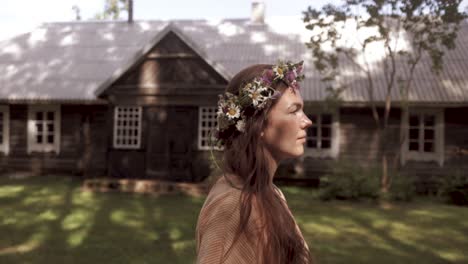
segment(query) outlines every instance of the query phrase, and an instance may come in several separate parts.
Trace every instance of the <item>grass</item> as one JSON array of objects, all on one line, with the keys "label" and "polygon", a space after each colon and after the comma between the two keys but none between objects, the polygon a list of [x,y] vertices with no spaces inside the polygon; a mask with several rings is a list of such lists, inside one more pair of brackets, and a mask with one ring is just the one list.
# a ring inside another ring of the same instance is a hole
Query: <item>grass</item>
[{"label": "grass", "polygon": [[[74,178],[46,176],[23,179],[0,179],[0,263],[189,263],[193,263],[195,258],[195,229],[198,213],[203,203],[203,198],[195,198],[179,195],[152,196],[121,193],[96,193],[82,192],[79,188],[81,183]],[[286,187],[283,190],[302,230],[319,263],[468,263],[468,208],[457,207],[425,201],[394,205],[386,210],[372,203],[320,202],[306,189]]]}]

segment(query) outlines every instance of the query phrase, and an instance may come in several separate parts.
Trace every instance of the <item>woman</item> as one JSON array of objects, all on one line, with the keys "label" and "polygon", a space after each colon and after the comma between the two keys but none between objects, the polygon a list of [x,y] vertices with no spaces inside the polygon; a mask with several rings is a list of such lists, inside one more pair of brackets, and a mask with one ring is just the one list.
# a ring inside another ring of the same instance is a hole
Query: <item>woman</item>
[{"label": "woman", "polygon": [[296,64],[280,62],[276,65],[253,65],[243,70],[234,76],[218,103],[218,114],[217,143],[224,147],[223,175],[210,190],[199,216],[197,227],[197,262],[201,264],[220,263],[311,263],[308,247],[287,205],[283,194],[273,183],[273,176],[281,160],[298,157],[303,154],[307,128],[312,124],[303,111],[303,101],[299,89],[299,83],[304,77],[302,73],[302,62]]}]

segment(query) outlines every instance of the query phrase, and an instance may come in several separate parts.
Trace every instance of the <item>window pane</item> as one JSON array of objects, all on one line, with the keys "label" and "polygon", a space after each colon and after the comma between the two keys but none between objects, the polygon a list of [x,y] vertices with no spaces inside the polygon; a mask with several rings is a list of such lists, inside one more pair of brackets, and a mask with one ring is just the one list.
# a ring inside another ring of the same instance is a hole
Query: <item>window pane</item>
[{"label": "window pane", "polygon": [[414,141],[410,141],[409,146],[409,150],[412,151],[419,151],[419,143]]},{"label": "window pane", "polygon": [[434,152],[434,147],[433,149],[434,145],[433,142],[425,142],[424,145],[424,152]]},{"label": "window pane", "polygon": [[435,122],[435,116],[433,115],[425,115],[424,118],[424,125],[427,126],[434,126]]},{"label": "window pane", "polygon": [[43,112],[36,112],[36,120],[40,121],[43,120]]},{"label": "window pane", "polygon": [[321,148],[324,149],[329,149],[331,147],[331,143],[330,140],[326,139],[328,140],[323,139],[322,141]]},{"label": "window pane", "polygon": [[434,129],[425,129],[424,132],[424,140],[434,140]]},{"label": "window pane", "polygon": [[312,148],[317,148],[317,141],[315,140],[307,140],[307,147]]},{"label": "window pane", "polygon": [[54,120],[54,112],[49,111],[48,113],[47,111],[47,120],[52,121]]},{"label": "window pane", "polygon": [[417,128],[412,128],[414,129],[410,129],[409,138],[410,139],[417,140],[419,137],[419,129]]},{"label": "window pane", "polygon": [[48,135],[47,138],[47,143],[54,143],[54,136],[52,135]]},{"label": "window pane", "polygon": [[332,121],[332,116],[329,114],[325,114],[323,116],[322,114],[322,119],[321,121],[323,122],[320,122],[324,125],[330,125]]},{"label": "window pane", "polygon": [[419,117],[416,115],[411,115],[409,119],[410,126],[419,126]]},{"label": "window pane", "polygon": [[43,124],[41,123],[36,123],[36,131],[38,132],[42,132],[43,130]]},{"label": "window pane", "polygon": [[315,115],[308,115],[309,119],[311,120],[313,125],[316,125],[317,123],[317,116]]},{"label": "window pane", "polygon": [[36,143],[42,143],[42,135],[38,134],[40,135],[36,135]]},{"label": "window pane", "polygon": [[47,124],[47,131],[49,132],[53,132],[54,130],[54,124]]},{"label": "window pane", "polygon": [[331,135],[331,128],[329,127],[322,127],[322,131],[321,129],[322,135],[320,136],[325,137],[330,137]]},{"label": "window pane", "polygon": [[316,138],[318,133],[317,132],[317,127],[309,127],[307,130],[307,135],[308,137],[312,137]]}]

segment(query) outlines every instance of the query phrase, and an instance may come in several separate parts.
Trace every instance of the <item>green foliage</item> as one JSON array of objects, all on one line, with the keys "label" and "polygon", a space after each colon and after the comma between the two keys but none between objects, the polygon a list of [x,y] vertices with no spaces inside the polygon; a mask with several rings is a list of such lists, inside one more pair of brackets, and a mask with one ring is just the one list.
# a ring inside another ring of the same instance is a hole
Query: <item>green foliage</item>
[{"label": "green foliage", "polygon": [[320,193],[319,197],[324,200],[329,200],[333,199],[342,200],[375,200],[378,198],[387,199],[393,201],[402,201],[407,202],[412,201],[416,194],[415,186],[413,179],[394,171],[390,172],[391,183],[389,192],[385,194],[381,194],[380,183],[380,175],[382,170],[380,167],[366,168],[362,167],[351,162],[345,161],[337,165],[332,171],[320,179]]},{"label": "green foliage", "polygon": [[455,171],[451,173],[440,177],[438,196],[447,202],[451,204],[468,206],[468,176],[461,171]]},{"label": "green foliage", "polygon": [[402,201],[407,202],[412,201],[416,194],[415,184],[413,178],[409,177],[410,176],[400,174],[398,173],[394,173],[391,179],[391,183],[390,190],[388,195],[389,195],[390,200],[397,201]]},{"label": "green foliage", "polygon": [[334,168],[332,172],[327,174],[320,179],[320,198],[324,200],[336,199],[341,200],[357,200],[368,199],[373,200],[379,197],[379,173],[374,169],[366,169],[349,162],[342,162]]},{"label": "green foliage", "polygon": [[105,0],[104,10],[102,12],[95,15],[95,19],[100,20],[116,20],[121,18],[121,16],[120,16],[122,12],[128,12],[128,0]]},{"label": "green foliage", "polygon": [[[349,60],[364,72],[373,74],[378,71],[371,71],[372,66],[367,63],[359,63],[356,54],[365,54],[370,44],[381,43],[386,56],[383,58],[387,89],[389,92],[393,87],[397,79],[404,80],[408,84],[405,88],[409,89],[414,69],[399,76],[396,72],[396,58],[401,57],[410,67],[418,64],[423,54],[429,55],[434,73],[438,73],[442,70],[444,49],[455,49],[455,42],[461,21],[466,17],[465,13],[459,11],[461,0],[448,1],[444,0],[349,0],[344,0],[341,5],[335,5],[327,4],[319,10],[309,7],[304,13],[303,20],[307,29],[313,31],[311,39],[305,44],[311,49],[316,69],[320,72],[328,86],[339,87],[339,76],[344,71],[339,70],[340,60]],[[353,41],[348,40],[343,42],[342,33],[349,33],[350,30],[355,30],[355,36],[359,36],[359,32],[366,31],[371,33],[361,40],[358,45],[353,45]],[[397,44],[409,41],[410,47],[406,50],[402,50]],[[374,85],[369,81],[367,89],[372,90]],[[408,36],[407,41],[399,36]],[[366,77],[372,79],[372,74]]]}]

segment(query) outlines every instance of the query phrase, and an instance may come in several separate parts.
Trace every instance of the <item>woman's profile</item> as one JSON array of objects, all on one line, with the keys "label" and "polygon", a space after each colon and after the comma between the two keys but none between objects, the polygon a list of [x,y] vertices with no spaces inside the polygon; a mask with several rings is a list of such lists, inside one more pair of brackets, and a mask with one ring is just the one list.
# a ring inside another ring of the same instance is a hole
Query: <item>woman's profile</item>
[{"label": "woman's profile", "polygon": [[285,159],[298,157],[303,154],[307,128],[312,124],[303,111],[303,101],[298,83],[304,78],[302,74],[302,63],[280,62],[276,65],[258,64],[245,68],[233,77],[218,102],[216,143],[224,149],[222,166],[223,174],[211,189],[200,212],[196,231],[197,247],[197,263],[203,264],[218,263],[312,263],[308,247],[282,193],[273,183],[273,177],[280,162]]}]

